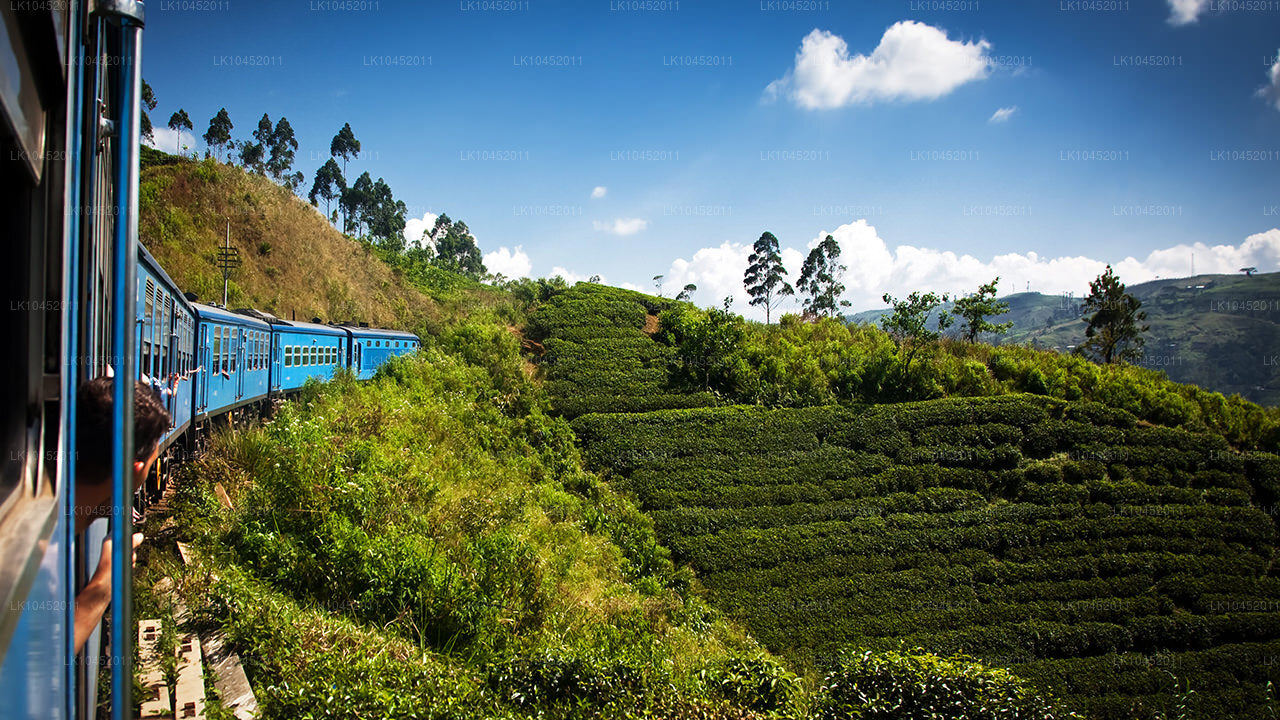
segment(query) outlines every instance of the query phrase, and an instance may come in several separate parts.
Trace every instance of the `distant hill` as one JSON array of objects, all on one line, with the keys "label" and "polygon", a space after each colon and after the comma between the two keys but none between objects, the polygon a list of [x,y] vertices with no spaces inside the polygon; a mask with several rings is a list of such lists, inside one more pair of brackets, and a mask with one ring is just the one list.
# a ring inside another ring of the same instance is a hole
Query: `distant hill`
[{"label": "distant hill", "polygon": [[[1199,275],[1188,278],[1165,279],[1129,286],[1128,291],[1138,298],[1147,314],[1146,354],[1139,365],[1166,372],[1170,379],[1230,395],[1235,394],[1264,405],[1280,405],[1280,276],[1280,272],[1248,276],[1238,275]],[[1018,293],[1000,299],[1010,304],[1010,312],[998,320],[1015,322],[1003,343],[1030,343],[1037,347],[1067,352],[1084,339],[1085,324],[1077,311],[1082,299],[1036,293]],[[848,317],[854,322],[877,323],[887,310],[868,310]]]}]

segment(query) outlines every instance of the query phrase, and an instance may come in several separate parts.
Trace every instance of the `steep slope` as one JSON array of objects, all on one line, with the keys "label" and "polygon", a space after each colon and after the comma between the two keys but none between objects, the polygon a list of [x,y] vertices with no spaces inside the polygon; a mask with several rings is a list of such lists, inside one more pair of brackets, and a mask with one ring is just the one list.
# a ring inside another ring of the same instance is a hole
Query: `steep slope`
[{"label": "steep slope", "polygon": [[238,250],[242,265],[231,272],[227,305],[233,308],[251,306],[290,319],[309,320],[317,316],[326,321],[363,321],[373,325],[418,331],[439,316],[438,304],[381,261],[372,249],[339,233],[310,205],[270,180],[212,160],[197,162],[175,159],[169,164],[154,164],[143,169],[140,187],[140,241],[150,250],[183,291],[196,293],[202,302],[222,302],[222,272],[216,265],[218,248],[225,244],[229,223],[231,246]]}]

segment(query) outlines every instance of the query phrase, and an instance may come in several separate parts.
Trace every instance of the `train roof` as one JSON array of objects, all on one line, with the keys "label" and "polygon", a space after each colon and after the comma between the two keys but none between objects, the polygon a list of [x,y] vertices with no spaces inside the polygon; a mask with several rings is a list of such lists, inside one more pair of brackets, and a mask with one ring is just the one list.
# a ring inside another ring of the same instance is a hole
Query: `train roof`
[{"label": "train roof", "polygon": [[348,325],[344,327],[350,331],[353,336],[364,337],[373,337],[375,338],[388,337],[400,339],[407,339],[420,340],[415,334],[398,330],[362,327]]},{"label": "train roof", "polygon": [[260,319],[237,313],[232,312],[224,308],[198,303],[192,303],[193,308],[201,319],[212,319],[222,322],[256,328],[269,330],[271,326],[266,322]]},{"label": "train roof", "polygon": [[149,269],[153,273],[166,283],[175,301],[179,303],[189,311],[193,311],[193,305],[178,288],[176,284],[154,257],[146,248],[140,240],[137,244],[140,259]]},{"label": "train roof", "polygon": [[347,332],[346,328],[334,325],[329,325],[298,321],[281,321],[277,323],[275,328],[276,332],[295,332],[309,334],[329,335],[338,336],[346,336]]}]

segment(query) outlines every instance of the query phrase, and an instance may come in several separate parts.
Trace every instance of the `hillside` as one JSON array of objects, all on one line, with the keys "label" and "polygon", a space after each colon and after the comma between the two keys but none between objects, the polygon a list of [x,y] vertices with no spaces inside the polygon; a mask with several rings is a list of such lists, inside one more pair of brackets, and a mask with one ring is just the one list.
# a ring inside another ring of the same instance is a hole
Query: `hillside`
[{"label": "hillside", "polygon": [[[1128,286],[1127,290],[1141,301],[1151,329],[1146,335],[1146,354],[1137,364],[1167,373],[1172,380],[1227,394],[1237,393],[1248,400],[1271,406],[1280,405],[1280,364],[1274,356],[1280,345],[1280,272],[1249,276],[1237,275],[1200,275],[1189,278],[1164,279]],[[1080,301],[1035,293],[1018,293],[1002,298],[1011,308],[999,321],[1013,321],[1014,327],[1000,342],[1027,343],[1064,352],[1083,341],[1085,325],[1076,310]],[[876,324],[885,311],[873,310],[851,315],[851,321]]]},{"label": "hillside", "polygon": [[676,562],[692,565],[718,607],[800,668],[824,667],[846,645],[881,651],[915,647],[942,654],[964,653],[1032,680],[1092,718],[1148,718],[1176,707],[1183,684],[1200,689],[1190,708],[1193,717],[1261,717],[1271,702],[1267,683],[1280,681],[1280,669],[1266,663],[1280,651],[1280,580],[1270,572],[1277,548],[1271,509],[1280,489],[1280,456],[1232,452],[1220,436],[1150,427],[1124,412],[1089,403],[1063,403],[1033,396],[949,400],[855,409],[763,410],[745,407],[582,416],[572,424],[591,465],[638,498]]},{"label": "hillside", "polygon": [[[431,268],[409,268],[329,229],[318,213],[269,182],[214,163],[180,163],[146,169],[149,245],[185,290],[218,279],[209,259],[220,238],[217,211],[245,209],[237,235],[273,246],[247,260],[236,287],[244,301],[288,315],[294,302],[327,317],[358,297],[370,322],[404,323],[423,332],[424,350],[358,385],[346,377],[309,390],[264,426],[221,432],[183,480],[172,525],[148,527],[149,536],[188,541],[199,562],[184,568],[170,552],[141,557],[138,616],[174,618],[153,583],[170,575],[202,631],[222,631],[243,659],[268,717],[783,718],[919,717],[1022,718],[1220,718],[1265,716],[1279,705],[1280,604],[1275,513],[1280,494],[1280,411],[1169,380],[1146,367],[1103,367],[1054,352],[943,341],[909,363],[890,337],[876,328],[792,319],[766,328],[727,313],[601,285],[519,280],[494,290]],[[337,285],[340,302],[330,306],[323,288]]]},{"label": "hillside", "polygon": [[270,180],[212,160],[196,162],[169,157],[170,164],[154,164],[143,169],[140,184],[140,239],[184,292],[195,292],[203,303],[222,303],[222,271],[216,266],[217,249],[225,244],[228,220],[232,247],[238,249],[243,265],[232,271],[227,305],[234,308],[251,306],[287,319],[338,321],[356,321],[419,332],[440,317],[439,303],[383,263],[369,247],[346,237],[331,227],[313,207]]}]

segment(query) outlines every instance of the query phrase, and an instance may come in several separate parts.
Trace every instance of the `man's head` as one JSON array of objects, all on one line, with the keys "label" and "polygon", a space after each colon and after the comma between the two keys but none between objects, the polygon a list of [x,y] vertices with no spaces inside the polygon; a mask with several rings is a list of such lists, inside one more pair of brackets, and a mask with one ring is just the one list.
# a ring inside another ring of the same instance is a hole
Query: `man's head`
[{"label": "man's head", "polygon": [[[77,408],[76,522],[77,531],[108,512],[111,498],[112,432],[112,409],[114,401],[114,379],[100,376],[83,384],[78,391]],[[154,389],[140,381],[134,387],[134,468],[135,484],[142,484],[156,458],[161,438],[170,427],[170,416]]]}]

